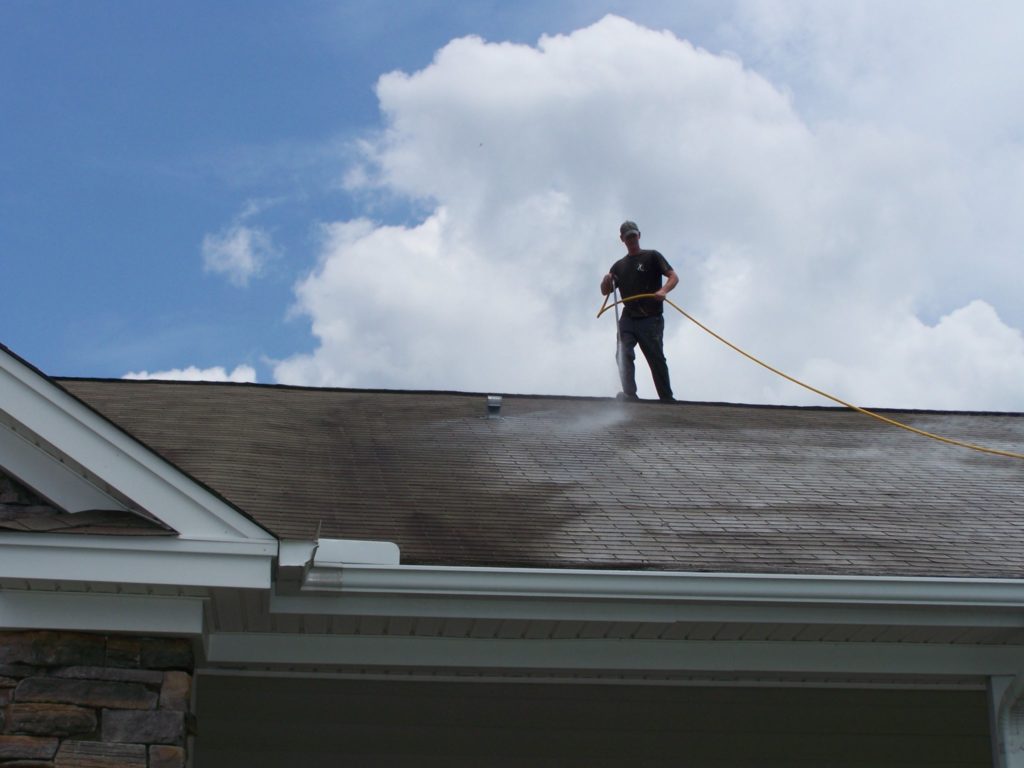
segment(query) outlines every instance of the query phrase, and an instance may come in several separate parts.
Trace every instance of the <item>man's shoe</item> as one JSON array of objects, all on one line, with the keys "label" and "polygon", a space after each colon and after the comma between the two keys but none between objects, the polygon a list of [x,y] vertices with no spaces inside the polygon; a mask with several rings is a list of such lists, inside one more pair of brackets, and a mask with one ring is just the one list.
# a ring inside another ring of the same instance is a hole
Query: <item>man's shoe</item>
[{"label": "man's shoe", "polygon": [[616,399],[620,401],[637,401],[640,399],[634,394],[631,395],[624,392],[620,392],[616,395]]}]

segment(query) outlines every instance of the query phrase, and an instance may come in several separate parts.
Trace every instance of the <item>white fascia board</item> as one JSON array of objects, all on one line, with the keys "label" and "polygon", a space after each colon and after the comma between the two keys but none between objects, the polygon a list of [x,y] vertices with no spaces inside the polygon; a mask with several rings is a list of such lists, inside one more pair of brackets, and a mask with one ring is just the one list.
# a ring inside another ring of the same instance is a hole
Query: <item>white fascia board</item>
[{"label": "white fascia board", "polygon": [[312,561],[316,548],[316,542],[303,540],[280,540],[278,548],[278,564],[280,568],[304,568]]},{"label": "white fascia board", "polygon": [[435,598],[370,595],[284,595],[271,592],[268,609],[274,614],[404,617],[482,620],[563,621],[647,623],[702,622],[719,623],[847,625],[894,625],[898,626],[1024,628],[1024,610],[1003,608],[963,608],[951,606],[779,604],[775,603],[752,604],[673,601],[548,600],[544,599]]},{"label": "white fascia board", "polygon": [[202,539],[272,539],[269,533],[75,398],[12,356],[0,351],[0,407],[16,422],[20,423],[186,537]]},{"label": "white fascia board", "polygon": [[124,510],[125,506],[113,497],[103,491],[66,464],[61,462],[0,420],[0,465],[19,480],[45,496],[47,500],[61,509],[72,513],[91,509]]},{"label": "white fascia board", "polygon": [[310,568],[301,587],[304,594],[365,595],[411,598],[473,598],[546,600],[716,603],[950,607],[1024,609],[1024,580],[974,579],[667,572],[481,568],[429,566],[393,566],[347,565],[336,568]]},{"label": "white fascia board", "polygon": [[203,599],[194,597],[171,597],[113,594],[0,590],[0,629],[50,629],[74,631],[143,633],[148,634],[172,634],[178,636],[199,636],[203,630]]},{"label": "white fascia board", "polygon": [[277,556],[277,541],[244,541],[238,542],[187,540],[170,537],[122,537],[56,534],[0,533],[0,578],[84,582],[270,589],[273,559]]},{"label": "white fascia board", "polygon": [[946,675],[990,675],[1013,674],[1024,660],[1020,647],[1010,646],[907,643],[825,643],[766,641],[693,641],[582,639],[506,639],[381,636],[298,635],[265,633],[211,633],[205,637],[207,663],[282,666],[294,665],[491,670],[637,671],[758,673]]}]

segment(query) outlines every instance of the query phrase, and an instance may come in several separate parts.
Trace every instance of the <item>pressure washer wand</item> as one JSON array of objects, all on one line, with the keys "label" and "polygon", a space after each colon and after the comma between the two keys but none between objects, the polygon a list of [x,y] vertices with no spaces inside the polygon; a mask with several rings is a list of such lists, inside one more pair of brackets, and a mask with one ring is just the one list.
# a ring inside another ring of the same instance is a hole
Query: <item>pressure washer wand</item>
[{"label": "pressure washer wand", "polygon": [[616,348],[615,357],[619,374],[620,374],[620,382],[622,377],[622,365],[621,352],[622,348],[621,341],[621,333],[619,321],[619,299],[617,286],[617,282],[613,276],[613,290],[612,294],[616,320],[615,324],[616,330]]}]

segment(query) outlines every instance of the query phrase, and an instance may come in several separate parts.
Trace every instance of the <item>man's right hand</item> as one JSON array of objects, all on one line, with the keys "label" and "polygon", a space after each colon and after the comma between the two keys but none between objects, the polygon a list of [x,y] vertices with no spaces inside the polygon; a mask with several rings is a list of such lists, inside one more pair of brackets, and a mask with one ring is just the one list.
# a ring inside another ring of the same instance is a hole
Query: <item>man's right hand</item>
[{"label": "man's right hand", "polygon": [[614,285],[612,276],[610,273],[605,275],[602,279],[600,288],[603,295],[607,296],[608,294],[612,292]]}]

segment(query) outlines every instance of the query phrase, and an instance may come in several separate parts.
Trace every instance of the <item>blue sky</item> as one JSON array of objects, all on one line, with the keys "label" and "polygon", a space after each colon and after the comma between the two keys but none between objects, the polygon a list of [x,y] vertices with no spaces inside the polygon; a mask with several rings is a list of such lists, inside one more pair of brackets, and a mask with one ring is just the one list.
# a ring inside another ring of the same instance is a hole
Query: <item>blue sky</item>
[{"label": "blue sky", "polygon": [[[569,4],[484,2],[462,4],[424,0],[342,2],[111,2],[88,0],[6,0],[0,6],[0,36],[2,169],[0,241],[5,282],[24,287],[4,309],[3,342],[48,372],[65,375],[119,376],[128,370],[216,365],[233,359],[263,368],[262,357],[280,357],[313,346],[306,322],[285,319],[294,280],[315,261],[315,224],[359,214],[361,205],[336,188],[346,161],[345,144],[381,123],[373,88],[380,74],[421,68],[450,39],[471,34],[527,42],[601,17],[602,7]],[[236,216],[250,200],[281,200],[264,216],[283,252],[267,278],[242,291],[203,271],[199,255],[202,238]],[[397,202],[395,211],[374,209],[376,217],[403,218],[409,207]]]},{"label": "blue sky", "polygon": [[[0,341],[50,374],[100,377],[221,369],[266,383],[614,394],[613,328],[594,320],[597,281],[620,251],[615,236],[621,218],[640,220],[647,246],[662,249],[684,279],[674,298],[751,351],[823,388],[866,405],[1024,410],[1024,311],[1019,299],[1022,229],[1013,213],[1024,200],[1024,112],[1020,104],[1024,16],[1014,3],[933,3],[609,2],[53,2],[6,0],[0,4],[0,278]],[[671,320],[667,352],[682,398],[757,402],[817,402],[734,361],[676,318]]]},{"label": "blue sky", "polygon": [[[280,356],[311,345],[304,322],[284,320],[294,279],[314,261],[310,227],[317,221],[352,216],[358,206],[334,188],[344,162],[343,144],[379,122],[373,84],[386,70],[422,67],[447,40],[495,17],[483,7],[463,14],[439,11],[446,3],[61,2],[16,1],[0,4],[3,128],[2,241],[5,282],[22,287],[4,310],[4,341],[50,373],[116,377],[131,369],[217,364],[226,359],[259,362],[262,355]],[[268,278],[241,291],[202,270],[199,254],[202,237],[236,215],[249,199],[285,199],[267,218],[286,251]]]}]

